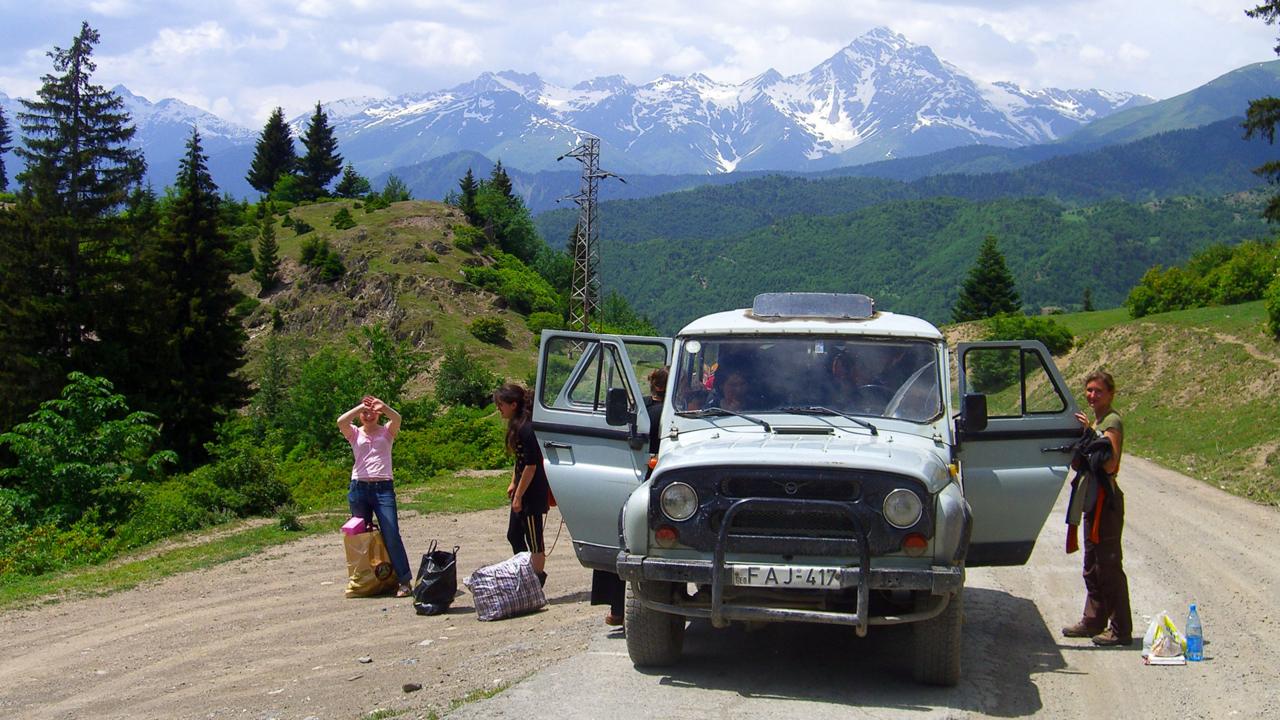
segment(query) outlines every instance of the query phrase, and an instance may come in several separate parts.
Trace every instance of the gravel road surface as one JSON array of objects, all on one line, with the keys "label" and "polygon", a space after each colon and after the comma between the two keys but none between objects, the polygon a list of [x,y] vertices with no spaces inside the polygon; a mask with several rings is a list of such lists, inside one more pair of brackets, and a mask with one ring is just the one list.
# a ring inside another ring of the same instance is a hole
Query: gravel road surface
[{"label": "gravel road surface", "polygon": [[[684,660],[666,671],[636,671],[627,658],[623,635],[601,624],[603,609],[586,605],[590,573],[576,564],[566,531],[549,561],[549,608],[531,616],[489,624],[475,621],[468,595],[459,596],[451,615],[420,618],[403,599],[343,599],[344,564],[338,537],[313,537],[267,550],[262,555],[167,579],[106,597],[62,601],[0,614],[6,651],[0,659],[0,718],[358,718],[379,709],[422,718],[477,690],[514,685],[490,699],[464,704],[449,718],[748,718],[1045,717],[1226,718],[1280,717],[1280,514],[1130,456],[1121,474],[1128,514],[1124,547],[1136,626],[1143,629],[1151,614],[1165,609],[1182,625],[1189,600],[1199,601],[1206,634],[1206,662],[1180,667],[1146,667],[1140,661],[1140,648],[1104,649],[1059,636],[1059,627],[1077,620],[1083,597],[1079,555],[1063,555],[1062,496],[1027,567],[971,569],[967,582],[963,677],[955,689],[924,688],[910,681],[907,628],[875,629],[863,640],[846,630],[796,625],[717,631],[700,622],[689,627]],[[402,526],[411,555],[422,552],[432,537],[460,544],[462,573],[506,557],[505,510],[462,515],[403,518]],[[550,543],[559,518],[553,513],[547,532]],[[422,684],[421,691],[403,692],[406,683]]]}]

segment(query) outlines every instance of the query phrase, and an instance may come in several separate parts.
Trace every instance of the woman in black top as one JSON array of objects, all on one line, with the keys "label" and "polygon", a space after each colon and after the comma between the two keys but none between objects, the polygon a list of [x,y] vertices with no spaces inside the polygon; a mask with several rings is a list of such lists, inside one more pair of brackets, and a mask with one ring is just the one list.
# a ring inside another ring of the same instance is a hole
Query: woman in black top
[{"label": "woman in black top", "polygon": [[543,465],[543,457],[531,425],[532,399],[531,392],[516,383],[503,384],[492,396],[500,413],[507,422],[506,446],[516,457],[514,472],[507,491],[512,503],[507,536],[514,553],[527,552],[531,553],[531,563],[540,581],[545,584],[545,548],[543,540],[544,518],[549,509],[549,486]]}]

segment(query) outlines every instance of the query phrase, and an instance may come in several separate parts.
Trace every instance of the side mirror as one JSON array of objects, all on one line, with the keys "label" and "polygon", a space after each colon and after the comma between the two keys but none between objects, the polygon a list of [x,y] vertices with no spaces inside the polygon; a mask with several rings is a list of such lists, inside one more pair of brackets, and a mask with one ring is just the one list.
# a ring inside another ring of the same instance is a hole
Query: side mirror
[{"label": "side mirror", "polygon": [[611,426],[621,426],[629,424],[633,420],[630,408],[630,399],[626,388],[612,388],[607,391],[606,404],[606,423]]},{"label": "side mirror", "polygon": [[987,427],[988,421],[987,399],[984,394],[971,393],[963,395],[960,422],[960,429],[965,432],[978,432],[983,430]]}]

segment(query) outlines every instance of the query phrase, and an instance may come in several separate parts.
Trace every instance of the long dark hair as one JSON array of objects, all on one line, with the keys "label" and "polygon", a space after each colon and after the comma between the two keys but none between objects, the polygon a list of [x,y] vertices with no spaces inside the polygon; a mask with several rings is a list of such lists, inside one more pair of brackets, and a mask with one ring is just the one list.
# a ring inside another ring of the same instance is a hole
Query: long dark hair
[{"label": "long dark hair", "polygon": [[532,406],[532,392],[517,383],[505,383],[494,392],[493,397],[495,403],[499,401],[516,405],[516,411],[508,421],[506,436],[506,447],[512,454],[516,452],[521,429],[531,420]]}]

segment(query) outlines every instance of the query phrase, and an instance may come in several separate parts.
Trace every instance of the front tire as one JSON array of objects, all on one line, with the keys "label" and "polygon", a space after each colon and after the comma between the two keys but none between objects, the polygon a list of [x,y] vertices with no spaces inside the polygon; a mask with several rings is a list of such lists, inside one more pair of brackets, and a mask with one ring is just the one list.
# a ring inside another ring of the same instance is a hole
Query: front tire
[{"label": "front tire", "polygon": [[963,616],[962,590],[958,590],[951,598],[943,612],[934,618],[916,623],[913,629],[914,643],[913,673],[917,682],[941,686],[955,686],[960,678]]},{"label": "front tire", "polygon": [[[625,604],[624,628],[628,652],[633,664],[638,667],[667,667],[678,661],[682,653],[685,619],[681,616],[668,614],[645,608],[640,601],[640,589],[635,581],[627,585]],[[652,587],[644,590],[652,596]]]}]

